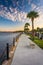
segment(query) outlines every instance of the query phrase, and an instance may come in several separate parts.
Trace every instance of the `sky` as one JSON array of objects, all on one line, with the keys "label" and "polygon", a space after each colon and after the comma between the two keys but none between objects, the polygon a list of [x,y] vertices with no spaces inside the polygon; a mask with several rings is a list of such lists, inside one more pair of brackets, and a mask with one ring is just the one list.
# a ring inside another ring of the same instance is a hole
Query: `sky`
[{"label": "sky", "polygon": [[24,28],[25,23],[28,22],[30,24],[30,28],[29,26],[30,30],[32,28],[31,24],[32,25],[31,21],[28,17],[27,19],[27,13],[29,13],[31,11],[37,11],[39,15],[39,17],[34,20],[34,28],[40,27],[41,29],[43,26],[43,0],[0,0],[0,31],[10,31],[23,30]]}]

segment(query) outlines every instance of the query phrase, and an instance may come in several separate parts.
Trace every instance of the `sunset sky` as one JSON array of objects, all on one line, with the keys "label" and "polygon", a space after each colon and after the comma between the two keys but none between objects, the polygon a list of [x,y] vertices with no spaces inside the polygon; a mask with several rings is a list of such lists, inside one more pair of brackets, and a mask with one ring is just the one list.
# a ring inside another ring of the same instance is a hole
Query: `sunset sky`
[{"label": "sunset sky", "polygon": [[29,27],[31,30],[31,21],[28,17],[27,19],[27,13],[34,10],[35,11],[37,11],[39,15],[39,17],[34,20],[34,26],[35,28],[39,27],[42,28],[43,26],[43,0],[0,0],[0,31],[10,31],[23,30],[24,29],[24,25],[26,22],[30,23],[30,27]]}]

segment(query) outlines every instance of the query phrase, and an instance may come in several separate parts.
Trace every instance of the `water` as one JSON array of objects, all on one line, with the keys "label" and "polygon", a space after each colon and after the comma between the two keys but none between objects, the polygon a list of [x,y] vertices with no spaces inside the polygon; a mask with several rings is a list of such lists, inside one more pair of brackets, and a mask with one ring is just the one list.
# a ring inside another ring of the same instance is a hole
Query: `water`
[{"label": "water", "polygon": [[20,33],[1,33],[0,31],[0,57],[1,55],[2,54],[4,49],[5,49],[6,45],[6,43],[10,43],[8,44],[11,45],[13,41],[13,37],[15,37]]}]

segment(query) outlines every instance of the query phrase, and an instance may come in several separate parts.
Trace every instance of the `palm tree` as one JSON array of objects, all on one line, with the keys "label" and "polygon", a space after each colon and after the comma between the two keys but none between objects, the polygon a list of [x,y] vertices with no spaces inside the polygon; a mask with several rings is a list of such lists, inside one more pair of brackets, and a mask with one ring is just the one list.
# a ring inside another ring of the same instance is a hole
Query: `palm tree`
[{"label": "palm tree", "polygon": [[32,11],[31,12],[27,14],[27,18],[30,18],[32,22],[32,31],[33,41],[34,39],[34,18],[37,18],[39,16],[38,13],[39,12]]}]

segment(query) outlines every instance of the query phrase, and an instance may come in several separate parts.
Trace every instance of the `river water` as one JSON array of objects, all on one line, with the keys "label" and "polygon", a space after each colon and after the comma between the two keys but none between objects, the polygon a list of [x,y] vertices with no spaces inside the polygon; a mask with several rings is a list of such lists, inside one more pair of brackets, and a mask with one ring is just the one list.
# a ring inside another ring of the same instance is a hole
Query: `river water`
[{"label": "river water", "polygon": [[20,33],[4,33],[0,32],[0,56],[2,54],[4,49],[5,49],[6,45],[6,43],[10,43],[8,44],[11,45],[13,41],[13,37],[15,37]]}]

